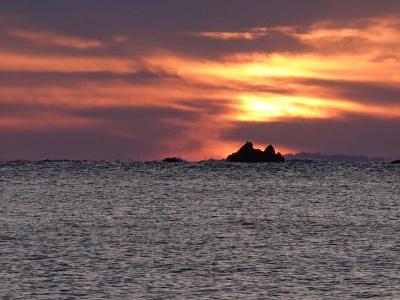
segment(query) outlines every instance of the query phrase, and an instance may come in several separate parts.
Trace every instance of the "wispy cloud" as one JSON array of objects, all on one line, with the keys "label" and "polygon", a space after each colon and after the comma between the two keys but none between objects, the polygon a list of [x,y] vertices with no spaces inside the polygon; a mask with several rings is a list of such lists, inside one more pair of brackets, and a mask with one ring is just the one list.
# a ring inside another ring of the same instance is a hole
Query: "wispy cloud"
[{"label": "wispy cloud", "polygon": [[266,36],[268,33],[267,29],[263,27],[259,27],[257,28],[253,28],[247,31],[239,32],[205,32],[191,33],[191,35],[200,37],[213,39],[220,40],[236,40],[234,39],[243,40],[253,40]]},{"label": "wispy cloud", "polygon": [[7,34],[13,37],[35,44],[54,46],[76,49],[85,50],[95,49],[104,47],[104,43],[98,40],[92,39],[87,39],[64,35],[52,32],[46,31],[35,31],[23,29],[12,29],[7,31]]},{"label": "wispy cloud", "polygon": [[136,71],[139,67],[137,62],[133,59],[125,58],[127,57],[108,56],[78,55],[72,55],[52,53],[21,53],[10,51],[0,51],[0,71],[29,71],[70,72],[83,72],[106,71],[122,73],[128,73]]}]

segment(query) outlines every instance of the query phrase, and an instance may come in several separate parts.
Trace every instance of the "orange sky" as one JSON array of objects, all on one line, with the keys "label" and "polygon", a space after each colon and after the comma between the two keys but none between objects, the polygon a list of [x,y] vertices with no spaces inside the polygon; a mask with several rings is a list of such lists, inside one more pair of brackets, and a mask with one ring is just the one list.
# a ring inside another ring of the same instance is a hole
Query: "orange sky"
[{"label": "orange sky", "polygon": [[[173,155],[193,160],[224,157],[248,139],[261,146],[272,142],[283,153],[302,151],[392,156],[400,154],[399,143],[391,141],[390,137],[398,128],[400,117],[400,20],[389,11],[378,15],[368,15],[339,20],[333,18],[317,19],[307,24],[278,21],[274,24],[258,24],[233,30],[207,26],[206,30],[181,30],[178,26],[172,37],[182,45],[172,47],[168,41],[154,42],[127,29],[122,32],[110,32],[104,35],[66,31],[63,26],[35,23],[35,16],[0,15],[0,110],[0,134],[5,145],[0,151],[0,159],[88,158],[101,159],[156,159]],[[184,43],[205,48],[204,53],[198,53]],[[136,43],[142,43],[143,49],[137,49]]]}]

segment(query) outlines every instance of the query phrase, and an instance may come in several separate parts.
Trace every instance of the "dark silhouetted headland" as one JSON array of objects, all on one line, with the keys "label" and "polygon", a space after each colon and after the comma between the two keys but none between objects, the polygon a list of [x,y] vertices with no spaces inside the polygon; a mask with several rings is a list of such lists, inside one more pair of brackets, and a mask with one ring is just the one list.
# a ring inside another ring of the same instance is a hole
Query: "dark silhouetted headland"
[{"label": "dark silhouetted headland", "polygon": [[400,164],[400,158],[399,160],[395,160],[390,163],[392,164]]},{"label": "dark silhouetted headland", "polygon": [[274,147],[270,145],[263,151],[259,149],[254,149],[252,142],[248,142],[242,146],[238,151],[228,156],[226,160],[229,162],[285,162],[285,158],[280,153],[276,153]]}]

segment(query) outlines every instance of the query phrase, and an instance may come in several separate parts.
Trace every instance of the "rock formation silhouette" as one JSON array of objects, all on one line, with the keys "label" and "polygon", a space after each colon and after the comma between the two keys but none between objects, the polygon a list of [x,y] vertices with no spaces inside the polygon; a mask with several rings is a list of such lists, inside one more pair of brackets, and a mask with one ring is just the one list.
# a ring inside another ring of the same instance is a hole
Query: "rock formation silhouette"
[{"label": "rock formation silhouette", "polygon": [[390,163],[392,164],[400,164],[400,160],[395,160]]},{"label": "rock formation silhouette", "polygon": [[254,149],[252,142],[246,142],[238,151],[228,156],[226,160],[229,162],[285,162],[285,158],[280,153],[276,153],[274,147],[270,145],[263,151],[259,149]]}]

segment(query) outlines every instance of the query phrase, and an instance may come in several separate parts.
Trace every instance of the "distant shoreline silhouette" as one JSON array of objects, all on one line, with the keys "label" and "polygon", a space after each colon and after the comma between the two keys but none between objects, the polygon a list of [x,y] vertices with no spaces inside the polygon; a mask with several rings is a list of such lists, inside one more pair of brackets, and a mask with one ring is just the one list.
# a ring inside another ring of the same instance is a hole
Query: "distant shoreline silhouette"
[{"label": "distant shoreline silhouette", "polygon": [[290,154],[286,154],[285,157],[288,160],[304,160],[317,161],[340,162],[383,162],[387,161],[389,162],[392,160],[382,157],[370,157],[362,155],[339,154],[341,153],[331,154],[311,153],[305,152],[300,152],[298,153]]}]

